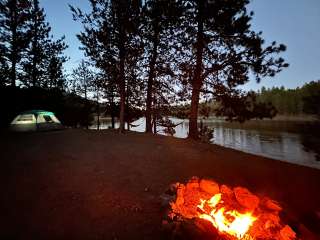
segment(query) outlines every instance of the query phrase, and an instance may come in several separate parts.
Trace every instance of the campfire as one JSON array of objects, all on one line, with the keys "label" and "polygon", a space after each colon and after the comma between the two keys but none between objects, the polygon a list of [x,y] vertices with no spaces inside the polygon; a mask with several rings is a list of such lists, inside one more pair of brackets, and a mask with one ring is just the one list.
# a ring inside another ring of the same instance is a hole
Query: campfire
[{"label": "campfire", "polygon": [[178,183],[172,186],[172,190],[174,193],[174,197],[170,203],[170,210],[168,213],[168,220],[174,222],[192,222],[193,229],[197,229],[203,232],[208,232],[211,237],[205,239],[223,239],[227,240],[246,239],[258,239],[290,240],[297,239],[296,234],[289,225],[286,225],[280,218],[279,214],[282,210],[281,206],[275,201],[267,197],[259,197],[243,187],[236,187],[232,188],[226,185],[220,185],[214,181],[205,179],[199,179],[195,177],[185,184]]}]

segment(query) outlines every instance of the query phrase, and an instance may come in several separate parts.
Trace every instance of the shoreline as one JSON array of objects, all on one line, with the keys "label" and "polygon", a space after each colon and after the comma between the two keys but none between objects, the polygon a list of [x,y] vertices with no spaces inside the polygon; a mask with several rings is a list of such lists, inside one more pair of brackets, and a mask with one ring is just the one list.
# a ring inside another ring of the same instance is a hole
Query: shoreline
[{"label": "shoreline", "polygon": [[[320,119],[315,115],[276,115],[275,117],[271,119],[267,118],[261,119],[254,119],[248,120],[244,123],[251,122],[262,122],[267,121],[265,122],[273,121],[277,121],[300,122],[320,122]],[[225,118],[213,116],[209,116],[208,118],[202,119],[202,116],[199,116],[198,122],[202,121],[206,122],[207,121],[222,121],[229,122],[225,120]],[[100,121],[111,121],[111,117],[110,116],[102,117],[100,115]],[[96,120],[97,116],[94,116],[94,123],[93,125],[97,124]],[[179,119],[181,118],[176,117],[172,117],[175,118]],[[187,119],[181,119],[183,120],[189,120]],[[116,120],[117,122],[117,118],[115,118]]]},{"label": "shoreline", "polygon": [[[284,121],[293,122],[320,122],[320,119],[315,115],[276,115],[274,118],[270,119],[271,118],[255,119],[251,119],[244,122],[244,123],[257,122],[262,122],[277,121],[282,122],[280,121],[286,122]],[[223,118],[212,116],[209,117],[209,118],[202,120],[205,121],[209,121],[218,120],[228,122]]]},{"label": "shoreline", "polygon": [[308,217],[319,211],[320,194],[319,190],[320,170],[292,164],[254,155],[212,144],[199,143],[191,140],[133,132],[127,132],[121,135],[112,130],[92,131],[68,129],[63,131],[20,134],[5,133],[0,138],[2,158],[1,179],[2,197],[1,204],[3,216],[0,222],[4,227],[0,234],[3,239],[39,238],[44,239],[92,239],[99,236],[105,239],[161,239],[159,226],[161,225],[162,211],[159,197],[172,182],[185,182],[193,176],[211,178],[222,184],[247,187],[251,191],[263,196],[268,196],[278,201],[302,223],[314,231],[313,226]]},{"label": "shoreline", "polygon": [[[221,144],[215,143],[214,140],[213,140],[206,144],[210,144],[225,148],[229,150],[235,150],[244,153],[253,155],[259,157],[267,158],[274,161],[278,161],[291,164],[294,165],[306,167],[313,169],[315,169],[320,170],[320,166],[317,160],[316,159],[317,153],[313,151],[314,157],[314,163],[311,165],[308,161],[307,163],[303,162],[293,162],[292,160],[288,160],[281,157],[276,157],[269,154],[264,153],[260,152],[261,153],[250,152],[249,150],[243,149],[234,148],[230,146],[225,146]],[[99,131],[112,130],[110,129],[102,129],[98,130],[94,128],[88,129],[91,131]],[[169,136],[174,138],[187,140],[188,139],[184,137],[174,136]],[[141,133],[145,133],[138,131],[131,130],[128,132]],[[159,133],[157,135],[165,136],[169,137],[168,135]]]},{"label": "shoreline", "polygon": [[[208,120],[203,122],[203,124],[214,130],[214,138],[211,139],[211,142],[219,145],[249,153],[274,159],[291,163],[310,167],[320,169],[320,163],[318,159],[320,159],[319,146],[320,137],[317,133],[320,129],[319,122],[310,122],[294,121],[296,122],[254,120],[243,123]],[[188,120],[183,120],[172,118],[173,122],[177,123],[182,122],[181,126],[175,128],[176,132],[173,136],[180,138],[186,138],[188,131]],[[144,119],[140,119],[133,123],[139,126],[130,129],[137,132],[144,132]],[[102,129],[107,129],[108,122],[101,125]],[[97,126],[89,128],[93,131]],[[287,148],[292,147],[292,152]],[[160,131],[159,134],[166,135]],[[159,126],[158,130],[162,129]]]}]

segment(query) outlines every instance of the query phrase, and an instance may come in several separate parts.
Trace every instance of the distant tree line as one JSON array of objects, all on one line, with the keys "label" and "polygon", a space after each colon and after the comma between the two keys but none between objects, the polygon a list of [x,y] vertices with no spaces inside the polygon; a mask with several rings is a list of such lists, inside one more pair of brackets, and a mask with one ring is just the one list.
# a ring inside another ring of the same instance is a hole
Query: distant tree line
[{"label": "distant tree line", "polygon": [[320,116],[320,80],[307,83],[300,87],[293,89],[287,89],[283,87],[275,87],[268,89],[264,87],[258,92],[257,97],[258,101],[263,102],[270,102],[277,110],[278,114],[287,115],[311,114]]}]

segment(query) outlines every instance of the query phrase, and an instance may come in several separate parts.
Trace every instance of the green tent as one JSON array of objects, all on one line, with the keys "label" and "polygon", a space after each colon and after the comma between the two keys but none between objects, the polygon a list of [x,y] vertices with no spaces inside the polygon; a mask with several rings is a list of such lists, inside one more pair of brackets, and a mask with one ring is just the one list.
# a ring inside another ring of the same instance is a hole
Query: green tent
[{"label": "green tent", "polygon": [[26,111],[22,112],[11,122],[10,129],[16,131],[31,131],[52,130],[61,129],[63,128],[60,122],[56,117],[53,112],[46,111],[42,110],[29,110],[31,111]]}]

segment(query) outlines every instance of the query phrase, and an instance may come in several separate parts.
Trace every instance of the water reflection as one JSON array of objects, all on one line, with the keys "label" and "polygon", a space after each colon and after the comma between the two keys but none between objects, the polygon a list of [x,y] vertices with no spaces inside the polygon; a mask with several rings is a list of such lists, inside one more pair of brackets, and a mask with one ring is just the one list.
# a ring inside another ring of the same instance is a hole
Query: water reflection
[{"label": "water reflection", "polygon": [[[203,123],[214,129],[214,136],[211,141],[216,144],[254,154],[265,156],[271,158],[320,169],[320,162],[316,160],[320,155],[320,136],[316,133],[320,132],[320,123],[272,121],[250,121],[243,124],[226,122],[221,120],[209,120]],[[188,136],[188,120],[172,118],[174,123],[182,123],[175,128],[175,137],[184,138]],[[142,118],[132,123],[137,126],[130,129],[133,131],[144,132],[145,128],[145,120]],[[103,129],[111,126],[111,122],[107,121],[100,127]],[[157,128],[158,134],[164,134],[163,129]],[[117,122],[116,127],[119,127]]]}]

